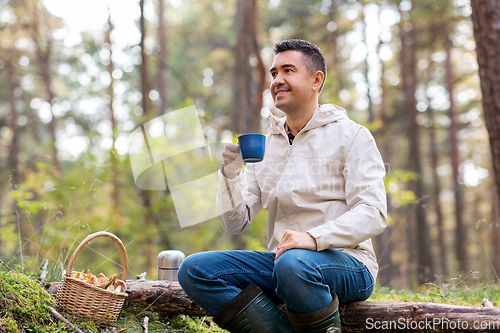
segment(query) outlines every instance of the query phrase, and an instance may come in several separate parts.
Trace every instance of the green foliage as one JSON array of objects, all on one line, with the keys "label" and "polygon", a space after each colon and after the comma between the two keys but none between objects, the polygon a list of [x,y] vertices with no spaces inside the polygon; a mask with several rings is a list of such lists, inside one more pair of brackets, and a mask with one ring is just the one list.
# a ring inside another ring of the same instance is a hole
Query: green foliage
[{"label": "green foliage", "polygon": [[49,306],[55,306],[55,300],[34,280],[33,276],[28,275],[19,265],[12,269],[6,269],[0,266],[0,332],[17,332],[21,331],[32,332],[62,332],[64,325],[52,322],[48,309]]},{"label": "green foliage", "polygon": [[[69,258],[80,241],[93,232],[107,230],[119,236],[126,245],[130,242],[126,236],[138,230],[141,226],[130,222],[135,218],[141,217],[143,208],[140,201],[135,199],[134,190],[130,185],[123,184],[121,193],[123,205],[116,212],[110,204],[112,191],[109,169],[76,167],[67,171],[63,179],[50,170],[50,165],[38,162],[35,171],[27,175],[26,179],[18,185],[18,188],[10,193],[10,200],[15,203],[21,213],[19,217],[21,228],[20,232],[27,241],[23,242],[23,253],[34,253],[38,255],[23,257],[23,262],[30,270],[38,267],[43,259],[48,259],[53,272],[48,280],[59,280],[61,270],[65,269]],[[102,263],[99,253],[118,263],[123,263],[119,249],[114,242],[96,240],[88,245],[97,252],[84,250],[77,260],[75,268],[80,270],[85,269],[95,270],[98,266],[105,265],[101,270],[112,272],[117,270],[109,260]],[[16,246],[17,240],[2,236],[4,245]],[[129,249],[132,253],[139,244],[132,244]],[[142,233],[136,240],[144,237]],[[120,165],[125,170],[125,163]],[[126,234],[120,230],[127,230]]]},{"label": "green foliage", "polygon": [[373,123],[365,122],[367,123],[361,122],[360,123],[360,124],[366,127],[370,132],[375,133],[382,128],[384,124],[383,123],[381,119],[377,119],[372,122]]},{"label": "green foliage", "polygon": [[390,170],[386,175],[384,183],[388,194],[395,205],[399,206],[403,206],[416,203],[418,199],[413,191],[406,189],[406,183],[418,179],[418,175],[411,171],[399,168],[394,170]]},{"label": "green foliage", "polygon": [[179,332],[196,332],[219,333],[224,331],[218,327],[212,320],[206,317],[200,318],[194,318],[183,316],[179,316],[167,320],[167,324],[170,324],[173,329],[179,330]]},{"label": "green foliage", "polygon": [[248,231],[251,237],[248,237],[247,248],[258,251],[267,251],[267,241],[268,211],[264,210],[252,221],[252,224]]},{"label": "green foliage", "polygon": [[417,291],[397,290],[387,287],[383,287],[377,286],[374,291],[369,300],[371,301],[390,302],[427,302],[449,304],[478,307],[482,306],[483,299],[486,298],[496,307],[500,305],[499,301],[500,297],[500,285],[495,281],[490,283],[478,284],[474,286],[470,286],[465,283],[465,279],[453,279],[440,285],[431,283],[425,284],[419,287]]},{"label": "green foliage", "polygon": [[211,317],[202,317],[174,316],[170,317],[166,316],[162,316],[157,313],[151,312],[145,312],[138,315],[128,312],[126,309],[121,312],[120,316],[115,324],[113,324],[118,330],[122,329],[126,329],[126,332],[137,333],[142,333],[143,331],[142,324],[146,315],[149,319],[148,327],[150,332],[160,332],[199,333],[220,333],[224,332],[211,320]]},{"label": "green foliage", "polygon": [[[145,207],[140,193],[133,182],[123,179],[133,179],[128,159],[119,160],[117,172],[120,186],[119,201],[117,205],[113,205],[113,184],[115,175],[109,162],[100,167],[83,167],[85,157],[76,161],[74,167],[66,171],[63,178],[56,172],[49,160],[42,160],[32,164],[33,170],[9,195],[10,202],[18,207],[20,214],[19,219],[23,241],[19,243],[18,235],[14,223],[8,225],[0,235],[4,249],[14,249],[21,243],[22,249],[22,261],[25,266],[32,270],[39,266],[43,260],[49,259],[49,281],[58,281],[78,243],[91,233],[102,230],[106,230],[118,236],[125,245],[131,263],[129,277],[147,270],[150,279],[156,278],[156,255],[164,249],[180,249],[188,255],[195,252],[218,249],[232,249],[231,240],[223,229],[218,218],[186,228],[180,228],[176,216],[172,199],[168,192],[160,191],[149,192],[150,208]],[[102,272],[108,275],[120,272],[123,261],[120,251],[114,242],[107,239],[98,238],[89,243],[78,256],[74,268],[79,271],[89,269],[94,273]],[[262,250],[266,249],[267,221],[267,212],[262,212],[244,236],[249,248]],[[154,221],[148,225],[143,222],[146,213],[151,214]],[[195,205],[195,200],[186,195],[186,203]],[[148,258],[145,254],[145,250],[149,250],[152,255]],[[192,163],[191,168],[197,168],[196,163]],[[21,256],[20,250],[16,255]]]}]

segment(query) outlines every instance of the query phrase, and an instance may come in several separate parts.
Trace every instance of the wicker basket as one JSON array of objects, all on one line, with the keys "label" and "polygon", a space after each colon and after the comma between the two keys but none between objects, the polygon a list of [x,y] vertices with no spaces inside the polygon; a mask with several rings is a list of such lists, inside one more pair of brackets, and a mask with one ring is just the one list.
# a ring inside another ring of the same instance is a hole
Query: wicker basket
[{"label": "wicker basket", "polygon": [[77,256],[83,247],[90,241],[100,236],[112,238],[119,246],[124,260],[124,268],[122,280],[126,281],[128,270],[128,258],[126,250],[123,244],[118,237],[108,232],[101,231],[87,236],[80,244],[75,251],[70,259],[65,275],[63,275],[61,284],[56,295],[57,304],[67,311],[83,317],[88,317],[100,322],[105,322],[110,323],[116,321],[119,313],[127,296],[126,292],[114,292],[97,287],[79,279],[71,277],[73,266]]}]

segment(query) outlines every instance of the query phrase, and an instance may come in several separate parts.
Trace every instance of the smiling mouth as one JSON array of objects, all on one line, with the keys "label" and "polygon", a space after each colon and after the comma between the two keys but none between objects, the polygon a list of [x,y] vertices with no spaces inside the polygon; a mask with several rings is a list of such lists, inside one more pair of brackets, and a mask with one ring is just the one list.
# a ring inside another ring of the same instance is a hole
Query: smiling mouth
[{"label": "smiling mouth", "polygon": [[285,93],[290,92],[288,91],[280,91],[276,93],[276,97],[277,97]]}]

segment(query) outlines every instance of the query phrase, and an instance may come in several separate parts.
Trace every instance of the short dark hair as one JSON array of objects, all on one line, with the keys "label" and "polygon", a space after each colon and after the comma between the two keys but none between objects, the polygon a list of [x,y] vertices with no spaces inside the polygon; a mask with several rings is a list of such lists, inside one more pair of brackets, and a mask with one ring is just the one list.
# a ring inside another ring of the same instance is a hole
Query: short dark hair
[{"label": "short dark hair", "polygon": [[309,74],[311,75],[319,70],[324,73],[324,78],[320,88],[320,93],[323,88],[324,83],[326,79],[327,72],[325,60],[322,52],[318,46],[310,42],[304,40],[296,39],[292,39],[288,40],[285,40],[278,42],[274,45],[274,54],[276,55],[279,53],[287,51],[297,51],[301,52],[304,56],[304,65],[308,71]]}]

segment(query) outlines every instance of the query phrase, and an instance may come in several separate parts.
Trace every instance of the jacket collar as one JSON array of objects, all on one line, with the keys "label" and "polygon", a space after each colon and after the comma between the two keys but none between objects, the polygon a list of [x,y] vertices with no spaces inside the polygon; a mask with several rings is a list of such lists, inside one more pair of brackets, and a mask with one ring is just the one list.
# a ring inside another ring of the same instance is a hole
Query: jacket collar
[{"label": "jacket collar", "polygon": [[[342,119],[348,119],[345,109],[333,104],[323,104],[317,109],[315,111],[311,119],[301,131],[305,131],[309,130],[331,123],[336,122]],[[270,134],[275,134],[286,133],[284,126],[287,117],[278,118],[271,114],[269,117],[271,125],[270,128]]]}]

